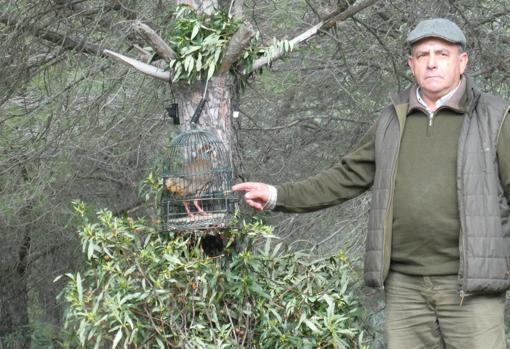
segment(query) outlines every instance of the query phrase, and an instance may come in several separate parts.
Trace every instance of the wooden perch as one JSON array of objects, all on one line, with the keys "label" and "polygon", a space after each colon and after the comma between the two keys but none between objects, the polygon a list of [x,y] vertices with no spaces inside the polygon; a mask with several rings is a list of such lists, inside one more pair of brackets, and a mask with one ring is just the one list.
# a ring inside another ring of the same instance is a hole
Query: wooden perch
[{"label": "wooden perch", "polygon": [[104,54],[116,61],[131,67],[145,74],[158,79],[163,80],[168,82],[172,80],[172,74],[168,71],[166,71],[152,65],[144,63],[132,58],[123,55],[109,50],[104,49]]},{"label": "wooden perch", "polygon": [[228,45],[221,65],[219,69],[219,74],[227,73],[230,68],[239,58],[243,53],[243,52],[249,45],[252,38],[255,34],[255,32],[251,24],[245,22],[234,34],[230,40]]},{"label": "wooden perch", "polygon": [[[354,5],[349,7],[344,11],[340,13],[336,12],[336,11],[328,15],[325,20],[323,20],[317,24],[291,40],[289,41],[294,47],[318,34],[321,31],[329,29],[337,23],[335,22],[343,21],[353,16],[364,9],[380,0],[366,0],[364,1],[358,2]],[[284,54],[284,50],[280,48],[273,53],[271,57],[265,56],[258,59],[253,63],[251,70],[254,71],[278,59],[282,58]]]},{"label": "wooden perch", "polygon": [[156,32],[147,25],[140,22],[136,21],[133,25],[134,30],[141,35],[144,40],[149,44],[160,57],[168,63],[176,56],[175,52],[169,46]]}]

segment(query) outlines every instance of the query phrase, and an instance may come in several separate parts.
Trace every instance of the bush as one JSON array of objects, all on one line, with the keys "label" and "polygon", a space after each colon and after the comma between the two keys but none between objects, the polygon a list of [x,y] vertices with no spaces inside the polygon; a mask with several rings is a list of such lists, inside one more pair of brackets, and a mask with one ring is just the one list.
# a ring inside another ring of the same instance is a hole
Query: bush
[{"label": "bush", "polygon": [[79,231],[88,265],[83,273],[67,274],[68,282],[61,295],[66,304],[66,328],[77,343],[72,344],[73,338],[68,339],[67,346],[80,345],[87,348],[259,348],[362,348],[362,332],[359,328],[361,311],[355,297],[348,290],[351,267],[345,257],[339,256],[311,262],[307,253],[291,251],[278,244],[269,227],[259,222],[237,224],[224,235],[225,245],[224,254],[214,257],[206,256],[200,247],[200,238],[173,234],[161,234],[142,220],[115,217],[107,210],[99,211],[96,222],[88,222],[83,203],[76,203],[75,208],[84,221]]}]

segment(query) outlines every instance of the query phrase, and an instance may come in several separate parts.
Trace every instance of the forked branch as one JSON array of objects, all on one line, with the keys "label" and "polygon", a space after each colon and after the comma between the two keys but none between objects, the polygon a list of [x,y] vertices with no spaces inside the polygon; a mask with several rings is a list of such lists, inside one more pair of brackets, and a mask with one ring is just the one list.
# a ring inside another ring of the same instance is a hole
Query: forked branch
[{"label": "forked branch", "polygon": [[154,66],[123,55],[109,50],[103,50],[104,54],[116,61],[131,67],[137,70],[142,73],[161,80],[168,81],[172,81],[172,73],[159,68]]},{"label": "forked branch", "polygon": [[133,25],[134,30],[150,45],[159,56],[168,63],[176,56],[175,52],[169,46],[154,30],[147,25],[137,20]]},{"label": "forked branch", "polygon": [[221,65],[219,69],[220,74],[227,72],[230,68],[240,57],[243,53],[245,49],[249,46],[251,40],[255,34],[255,31],[250,23],[244,23],[234,34],[230,40]]}]

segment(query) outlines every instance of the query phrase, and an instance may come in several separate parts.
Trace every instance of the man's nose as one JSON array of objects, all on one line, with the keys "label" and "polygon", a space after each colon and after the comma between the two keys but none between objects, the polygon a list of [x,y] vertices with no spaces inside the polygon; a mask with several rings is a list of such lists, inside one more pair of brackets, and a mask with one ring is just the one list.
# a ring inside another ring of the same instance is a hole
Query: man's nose
[{"label": "man's nose", "polygon": [[437,59],[434,53],[431,53],[428,58],[427,63],[427,68],[431,69],[435,69],[437,66]]}]

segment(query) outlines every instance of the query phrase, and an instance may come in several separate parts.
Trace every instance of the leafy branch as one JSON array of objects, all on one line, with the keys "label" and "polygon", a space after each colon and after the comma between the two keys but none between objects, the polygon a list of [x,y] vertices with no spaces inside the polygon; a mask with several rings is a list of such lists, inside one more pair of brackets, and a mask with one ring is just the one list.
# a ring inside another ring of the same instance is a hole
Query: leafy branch
[{"label": "leafy branch", "polygon": [[200,238],[169,233],[161,234],[142,220],[114,217],[108,209],[98,212],[96,219],[87,219],[85,204],[77,202],[74,208],[83,221],[79,229],[83,250],[87,258],[87,266],[83,272],[66,274],[67,284],[61,295],[67,306],[66,325],[70,334],[69,343],[71,347],[99,348],[241,348],[365,348],[361,320],[361,308],[350,286],[352,267],[343,255],[312,262],[306,253],[292,251],[280,243],[271,233],[271,228],[258,221],[234,223],[233,227],[225,236],[225,255],[207,257],[200,248]]}]

